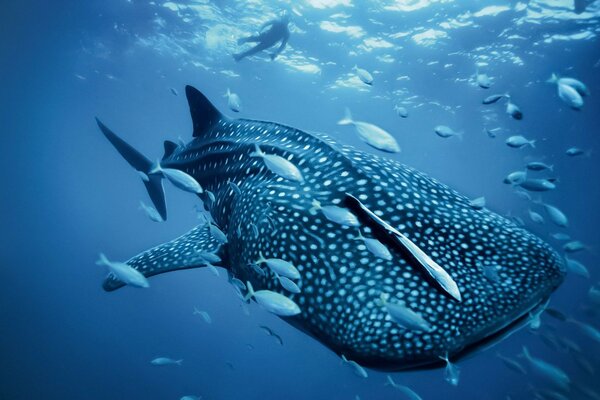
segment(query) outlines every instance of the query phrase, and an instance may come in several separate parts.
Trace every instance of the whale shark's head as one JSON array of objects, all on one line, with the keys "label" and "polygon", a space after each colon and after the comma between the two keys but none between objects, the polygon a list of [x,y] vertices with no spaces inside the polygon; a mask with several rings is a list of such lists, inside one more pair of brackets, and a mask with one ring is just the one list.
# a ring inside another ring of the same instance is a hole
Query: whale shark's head
[{"label": "whale shark's head", "polygon": [[[516,324],[547,299],[551,292],[563,281],[564,273],[561,258],[539,238],[486,208],[474,208],[467,198],[424,174],[389,159],[340,146],[327,137],[269,122],[226,119],[197,90],[188,87],[187,93],[194,124],[194,140],[184,147],[165,146],[164,168],[178,169],[194,177],[211,196],[210,211],[214,220],[227,236],[225,242],[211,234],[211,225],[199,226],[187,235],[134,257],[127,263],[148,276],[176,269],[206,266],[206,252],[218,253],[230,275],[256,288],[281,294],[299,305],[300,314],[286,319],[340,354],[375,368],[405,369],[436,363],[441,355],[460,356],[514,328]],[[255,265],[263,257],[283,260],[294,265],[301,275],[296,283],[300,290],[297,294],[282,286],[276,271]],[[123,142],[101,125],[108,138],[125,155]],[[130,164],[143,169],[148,164],[137,151]],[[146,185],[163,206],[165,199],[156,194],[161,187],[151,181]],[[123,284],[111,276],[104,285],[109,291]],[[285,177],[291,164],[303,179]]]}]

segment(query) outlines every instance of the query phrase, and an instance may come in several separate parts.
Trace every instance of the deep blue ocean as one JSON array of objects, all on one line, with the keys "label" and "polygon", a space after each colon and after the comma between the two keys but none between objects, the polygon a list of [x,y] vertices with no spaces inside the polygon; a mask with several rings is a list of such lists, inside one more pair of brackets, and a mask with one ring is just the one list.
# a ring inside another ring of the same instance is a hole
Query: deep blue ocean
[{"label": "deep blue ocean", "polygon": [[[472,199],[483,195],[490,211],[516,218],[560,252],[565,243],[550,236],[560,231],[583,243],[584,249],[568,256],[588,267],[589,279],[570,272],[551,298],[550,307],[599,330],[600,304],[590,303],[589,290],[600,287],[598,260],[600,253],[600,0],[575,7],[572,0],[496,1],[457,0],[141,1],[136,0],[44,1],[25,0],[3,4],[0,20],[0,120],[2,124],[2,238],[0,242],[0,399],[178,399],[187,395],[205,399],[317,399],[348,400],[411,399],[385,383],[388,373],[369,368],[367,379],[360,378],[328,348],[252,302],[246,316],[222,269],[219,278],[204,267],[154,276],[148,289],[126,287],[107,294],[101,286],[108,270],[95,264],[100,251],[121,262],[144,250],[177,237],[200,223],[193,207],[200,203],[194,196],[166,185],[169,220],[155,224],[139,208],[139,201],[152,204],[138,176],[102,135],[93,117],[98,117],[152,160],[162,157],[164,139],[191,141],[192,127],[184,87],[193,84],[226,115],[257,120],[275,121],[310,132],[324,132],[341,143],[400,161],[441,181]],[[539,330],[524,328],[492,348],[459,361],[460,381],[456,388],[444,380],[444,368],[390,373],[396,383],[410,387],[424,399],[561,399],[542,378],[509,370],[497,356],[497,352],[526,365],[519,353],[525,344],[533,355],[565,370],[572,383],[567,399],[600,399],[600,338],[585,334],[577,325],[543,314]],[[231,57],[239,48],[237,39],[251,34],[283,10],[288,10],[291,35],[287,46],[273,62],[263,53],[237,62]],[[553,171],[531,172],[532,176],[556,178],[554,190],[530,194],[534,201],[523,199],[502,179],[534,160],[553,165]],[[348,107],[355,119],[375,124],[393,135],[403,151],[392,155],[379,152],[360,140],[352,127],[337,125]],[[556,84],[546,83],[552,73],[581,80],[591,91],[578,111],[559,99]],[[508,93],[525,115],[518,121],[505,114],[505,101],[483,106],[485,96]],[[537,199],[559,207],[569,218],[568,229],[553,225]],[[535,147],[511,148],[504,143],[513,134],[535,140]],[[160,355],[184,360],[181,366],[157,367],[149,362]],[[227,108],[226,89],[240,95],[241,111],[237,114]],[[464,136],[443,138],[433,131],[437,125],[447,125]],[[491,88],[480,88],[473,77],[477,70],[490,76]],[[356,76],[355,65],[372,73],[373,85],[367,85]],[[566,338],[576,343],[580,350],[553,345],[553,338]],[[266,325],[282,337],[282,346],[259,326]],[[210,313],[211,325],[193,313],[194,307]],[[544,223],[536,223],[529,217],[529,209],[542,215]],[[572,146],[585,152],[572,158],[565,153]],[[406,107],[408,118],[399,117],[394,106]]]}]

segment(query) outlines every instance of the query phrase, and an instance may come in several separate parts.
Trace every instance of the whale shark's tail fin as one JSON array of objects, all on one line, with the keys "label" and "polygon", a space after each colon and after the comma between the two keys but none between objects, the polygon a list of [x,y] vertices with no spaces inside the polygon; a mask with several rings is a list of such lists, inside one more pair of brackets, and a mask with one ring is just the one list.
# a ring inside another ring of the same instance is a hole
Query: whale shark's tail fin
[{"label": "whale shark's tail fin", "polygon": [[193,87],[188,85],[185,89],[193,124],[193,136],[197,137],[226,117],[220,113],[212,103],[199,91]]},{"label": "whale shark's tail fin", "polygon": [[[128,265],[142,273],[145,277],[149,277],[167,272],[179,270],[218,265],[222,262],[221,257],[219,254],[220,244],[211,234],[208,225],[202,224],[193,229],[187,233],[169,242],[157,246],[141,253],[127,261]],[[104,291],[112,291],[124,286],[125,284],[119,280],[111,273],[105,280],[103,284]]]},{"label": "whale shark's tail fin", "polygon": [[159,213],[163,220],[166,220],[166,204],[164,192],[162,184],[162,175],[149,174],[153,167],[153,162],[138,151],[118,136],[107,127],[97,118],[96,119],[99,127],[105,136],[129,164],[139,172],[150,197],[156,209]]}]

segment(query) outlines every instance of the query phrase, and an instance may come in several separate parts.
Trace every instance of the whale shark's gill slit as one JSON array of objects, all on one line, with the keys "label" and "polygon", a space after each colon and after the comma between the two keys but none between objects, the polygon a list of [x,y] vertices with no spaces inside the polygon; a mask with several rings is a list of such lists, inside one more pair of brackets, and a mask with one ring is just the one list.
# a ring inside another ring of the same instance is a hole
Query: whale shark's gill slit
[{"label": "whale shark's gill slit", "polygon": [[375,214],[367,207],[356,198],[350,194],[346,194],[344,201],[347,206],[368,222],[375,228],[379,229],[408,255],[410,259],[417,263],[420,268],[425,270],[429,277],[433,279],[439,288],[456,300],[460,302],[462,299],[460,291],[456,283],[448,273],[416,245],[409,239]]},{"label": "whale shark's gill slit", "polygon": [[[200,225],[178,238],[145,251],[127,261],[127,264],[142,273],[145,277],[149,277],[171,271],[195,268],[211,265],[218,265],[210,263],[222,258],[219,256],[220,246],[218,241],[214,239],[205,225]],[[112,291],[124,286],[124,283],[117,279],[111,274],[106,279],[103,284],[104,291]]]}]

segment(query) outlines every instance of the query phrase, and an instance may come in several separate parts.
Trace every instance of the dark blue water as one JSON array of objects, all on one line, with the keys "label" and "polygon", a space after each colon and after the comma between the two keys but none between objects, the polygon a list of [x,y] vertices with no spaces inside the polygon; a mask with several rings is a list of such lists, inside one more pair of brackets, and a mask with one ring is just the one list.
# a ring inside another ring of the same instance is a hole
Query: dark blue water
[{"label": "dark blue water", "polygon": [[[191,139],[191,122],[182,88],[188,83],[198,88],[226,113],[226,88],[241,95],[243,118],[277,121],[309,131],[326,132],[339,141],[372,152],[349,128],[336,125],[348,106],[356,119],[378,124],[396,137],[403,151],[391,157],[427,173],[471,197],[485,196],[490,210],[523,218],[529,229],[560,248],[549,234],[561,231],[550,222],[537,226],[526,215],[529,207],[543,214],[542,208],[519,198],[501,179],[527,162],[538,158],[553,165],[558,189],[542,194],[542,199],[563,209],[571,221],[567,232],[590,248],[573,256],[589,268],[591,279],[571,275],[552,297],[551,306],[575,318],[600,327],[598,318],[583,311],[589,287],[598,282],[600,174],[599,162],[600,82],[600,4],[596,1],[580,14],[573,14],[571,1],[524,2],[344,1],[261,2],[232,1],[157,3],[114,1],[12,2],[4,5],[0,22],[2,154],[2,221],[0,297],[1,399],[177,399],[186,394],[202,395],[204,399],[364,399],[404,398],[384,384],[386,373],[370,371],[368,379],[357,378],[329,349],[252,304],[250,317],[244,314],[223,272],[219,279],[203,268],[152,277],[150,290],[128,288],[105,294],[100,285],[107,271],[94,263],[100,250],[116,260],[124,260],[145,249],[179,236],[197,224],[193,196],[167,187],[169,222],[156,225],[137,209],[140,199],[149,202],[139,179],[101,135],[93,118],[97,115],[150,158],[161,157],[163,139]],[[545,387],[544,381],[508,370],[495,356],[496,351],[514,357],[526,344],[534,355],[561,367],[577,385],[600,391],[597,378],[578,367],[570,353],[552,350],[526,328],[492,349],[460,362],[461,380],[457,388],[445,383],[442,369],[392,374],[397,382],[410,386],[425,399],[451,398],[474,399],[534,398],[528,386]],[[290,9],[294,26],[288,47],[275,62],[261,56],[234,63],[235,41],[283,8]],[[556,86],[544,82],[554,72],[583,80],[592,92],[581,111],[573,111],[557,97]],[[541,331],[572,339],[579,344],[590,363],[599,369],[600,346],[575,328],[544,315]],[[522,122],[509,119],[501,105],[481,106],[483,96],[508,92],[526,115]],[[503,143],[513,133],[536,139],[536,149],[511,149]],[[489,91],[479,88],[471,81],[476,64],[495,81]],[[432,129],[442,123],[464,133],[464,140],[439,138]],[[371,88],[359,82],[351,70],[355,64],[372,72],[376,82]],[[158,355],[184,359],[183,366],[158,368],[148,362]],[[571,145],[592,151],[592,155],[574,158],[564,155]],[[284,338],[282,347],[258,327],[265,323]],[[209,326],[191,312],[194,306],[209,312],[214,322]],[[392,109],[397,103],[407,107],[410,117],[401,120]],[[496,138],[488,138],[482,128],[501,128]],[[574,388],[568,398],[588,398]]]}]

